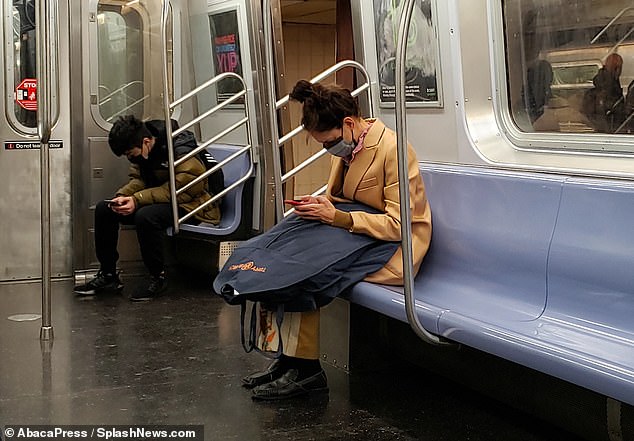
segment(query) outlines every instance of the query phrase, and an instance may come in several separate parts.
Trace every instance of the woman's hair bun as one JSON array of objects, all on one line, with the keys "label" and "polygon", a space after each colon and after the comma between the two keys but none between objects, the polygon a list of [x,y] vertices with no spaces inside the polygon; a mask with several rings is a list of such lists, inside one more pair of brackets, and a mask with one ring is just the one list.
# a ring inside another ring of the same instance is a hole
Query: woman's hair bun
[{"label": "woman's hair bun", "polygon": [[306,80],[299,80],[294,87],[292,91],[289,95],[289,97],[301,103],[303,103],[309,98],[313,96],[315,92],[314,89],[313,84]]}]

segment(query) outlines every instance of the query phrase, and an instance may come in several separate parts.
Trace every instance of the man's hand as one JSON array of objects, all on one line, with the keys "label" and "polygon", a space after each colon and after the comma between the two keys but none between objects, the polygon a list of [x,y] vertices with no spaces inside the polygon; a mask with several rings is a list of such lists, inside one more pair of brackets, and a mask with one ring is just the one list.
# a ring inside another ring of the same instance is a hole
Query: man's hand
[{"label": "man's hand", "polygon": [[112,203],[110,204],[110,208],[115,212],[119,214],[124,216],[132,214],[136,209],[136,203],[134,197],[130,196],[119,196],[112,199]]}]

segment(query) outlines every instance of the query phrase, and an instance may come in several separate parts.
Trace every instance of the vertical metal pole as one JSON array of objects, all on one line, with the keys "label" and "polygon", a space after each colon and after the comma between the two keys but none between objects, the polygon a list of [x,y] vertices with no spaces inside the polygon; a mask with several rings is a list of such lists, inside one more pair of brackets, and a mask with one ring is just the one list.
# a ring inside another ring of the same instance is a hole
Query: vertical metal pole
[{"label": "vertical metal pole", "polygon": [[168,48],[167,33],[167,24],[169,12],[169,0],[163,0],[161,16],[161,35],[162,47],[161,53],[163,69],[163,97],[164,115],[166,131],[166,138],[168,150],[169,173],[170,195],[170,199],[172,208],[173,226],[174,235],[179,232],[179,226],[178,207],[176,190],[174,157],[171,118],[171,107],[169,91],[169,86],[168,57],[167,52]]},{"label": "vertical metal pole", "polygon": [[51,267],[50,184],[49,143],[51,131],[51,91],[50,87],[51,61],[50,57],[51,43],[50,21],[51,15],[51,6],[48,0],[38,0],[36,4],[36,20],[37,60],[36,73],[38,85],[37,99],[38,103],[37,119],[38,125],[38,135],[40,139],[41,218],[41,252],[42,274],[42,323],[40,334],[40,340],[53,340],[53,330],[51,322]]},{"label": "vertical metal pole", "polygon": [[279,129],[277,117],[275,77],[275,67],[273,52],[273,47],[272,14],[270,0],[263,0],[262,8],[265,54],[265,66],[268,83],[267,92],[267,100],[266,107],[268,111],[269,122],[271,129],[271,142],[270,146],[273,154],[273,166],[274,182],[275,202],[276,222],[282,221],[284,214],[282,184],[281,177],[282,173],[281,166],[281,159],[279,139]]},{"label": "vertical metal pole", "polygon": [[396,93],[395,100],[398,165],[401,226],[405,304],[405,308],[409,324],[416,334],[425,342],[436,344],[443,344],[439,337],[429,333],[420,323],[416,309],[413,291],[413,261],[411,229],[410,194],[409,188],[406,123],[405,69],[407,37],[415,0],[405,0],[402,4],[399,26],[396,54],[396,65],[395,80]]}]

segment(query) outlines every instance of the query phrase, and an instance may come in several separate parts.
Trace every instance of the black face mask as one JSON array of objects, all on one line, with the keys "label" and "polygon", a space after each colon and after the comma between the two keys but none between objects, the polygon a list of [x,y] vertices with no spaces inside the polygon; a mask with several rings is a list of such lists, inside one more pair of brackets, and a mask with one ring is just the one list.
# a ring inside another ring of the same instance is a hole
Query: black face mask
[{"label": "black face mask", "polygon": [[128,158],[128,160],[132,163],[140,166],[147,163],[148,161],[148,159],[143,157],[142,155],[136,155],[138,156],[133,156]]}]

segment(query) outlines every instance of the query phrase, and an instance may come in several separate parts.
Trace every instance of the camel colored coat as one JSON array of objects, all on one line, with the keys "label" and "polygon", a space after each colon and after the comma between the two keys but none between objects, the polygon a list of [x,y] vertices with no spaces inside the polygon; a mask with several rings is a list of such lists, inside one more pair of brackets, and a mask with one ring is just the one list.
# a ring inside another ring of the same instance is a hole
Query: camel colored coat
[{"label": "camel colored coat", "polygon": [[[340,157],[333,157],[326,196],[333,202],[344,202],[355,201],[365,204],[383,212],[385,214],[373,214],[362,212],[352,212],[352,233],[368,235],[375,238],[390,241],[401,241],[399,190],[396,134],[385,126],[379,119],[374,121],[364,140],[364,147],[355,157],[345,173],[345,162]],[[408,143],[408,171],[410,194],[410,207],[412,211],[412,240],[414,268],[416,274],[431,242],[431,210],[427,200],[415,152]],[[400,247],[389,262],[380,270],[368,276],[365,281],[393,285],[403,285],[402,251]]]}]

